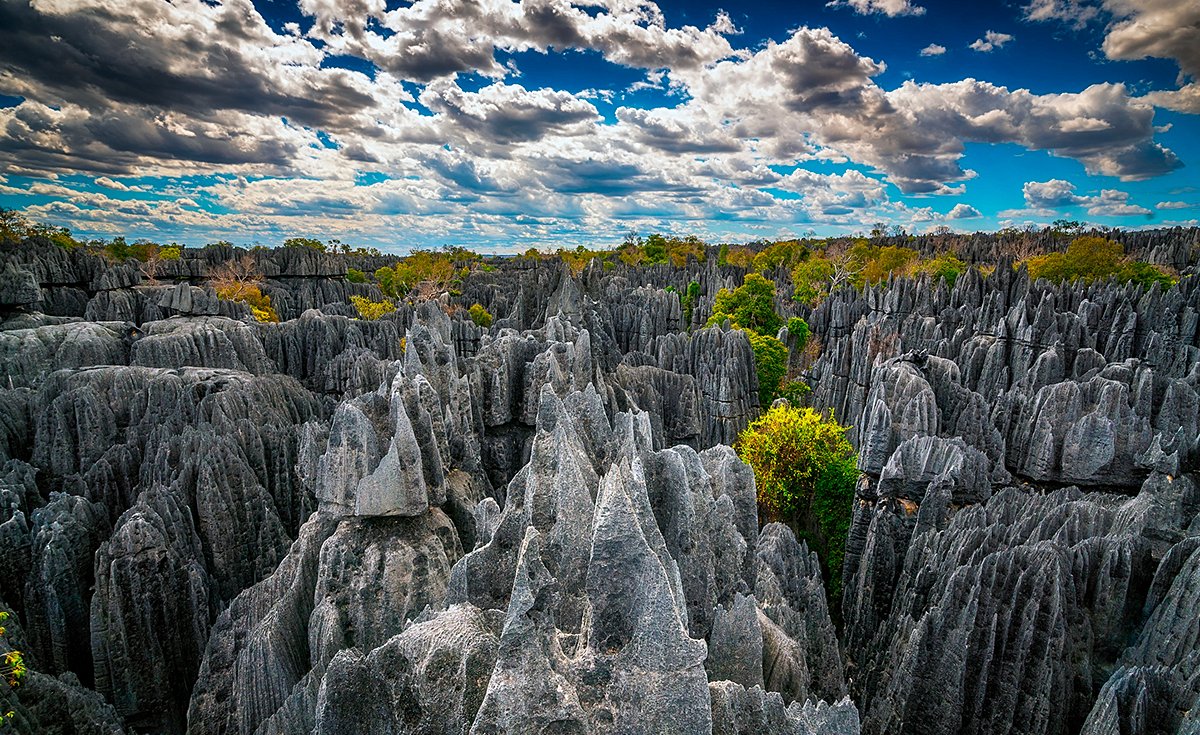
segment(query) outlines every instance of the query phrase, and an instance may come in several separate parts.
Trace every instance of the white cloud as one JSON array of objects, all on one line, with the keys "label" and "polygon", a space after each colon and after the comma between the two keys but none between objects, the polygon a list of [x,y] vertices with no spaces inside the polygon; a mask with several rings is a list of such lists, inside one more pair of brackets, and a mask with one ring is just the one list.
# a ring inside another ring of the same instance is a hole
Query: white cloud
[{"label": "white cloud", "polygon": [[1114,21],[1109,27],[1102,48],[1109,59],[1130,60],[1152,57],[1173,59],[1178,62],[1182,74],[1194,78],[1200,76],[1200,3],[1190,0],[1105,0],[1105,9],[1112,14]]},{"label": "white cloud", "polygon": [[1159,210],[1173,210],[1190,208],[1198,206],[1194,203],[1179,201],[1164,201],[1156,204],[1155,208]]},{"label": "white cloud", "polygon": [[1081,206],[1092,216],[1130,216],[1151,214],[1151,210],[1129,202],[1129,193],[1112,189],[1102,189],[1098,195],[1086,196],[1077,194],[1075,184],[1058,178],[1043,182],[1027,182],[1022,189],[1026,205],[1035,213],[1044,214],[1068,207]]},{"label": "white cloud", "polygon": [[1195,114],[1200,114],[1200,83],[1190,83],[1177,90],[1165,91],[1156,91],[1145,94],[1144,99],[1157,106],[1180,112]]},{"label": "white cloud", "polygon": [[[979,216],[969,204],[957,205],[946,215],[888,200],[887,183],[906,191],[958,195],[974,173],[960,166],[967,143],[1009,143],[1078,160],[1091,172],[1134,180],[1162,174],[1180,165],[1174,154],[1155,143],[1154,97],[1133,98],[1122,85],[1097,84],[1080,92],[1041,95],[970,79],[947,84],[906,83],[888,90],[876,83],[886,64],[865,56],[826,28],[799,28],[782,41],[748,49],[729,45],[736,30],[726,14],[704,27],[669,27],[657,6],[646,0],[599,0],[585,8],[562,0],[501,0],[463,5],[455,0],[424,0],[390,11],[382,0],[301,0],[314,25],[305,37],[298,26],[276,33],[247,0],[211,4],[203,0],[130,0],[117,6],[98,0],[40,0],[36,4],[0,3],[0,90],[26,98],[18,106],[0,109],[0,167],[7,173],[44,177],[86,175],[103,194],[44,188],[56,200],[39,211],[110,231],[168,216],[181,227],[239,228],[250,236],[290,228],[337,234],[403,232],[405,237],[545,239],[595,229],[618,234],[632,223],[737,221],[751,231],[785,222],[855,228],[867,215],[928,221]],[[516,84],[503,52],[571,54],[576,49],[628,67],[667,93],[655,107],[606,109],[602,118],[592,100],[614,101],[614,89],[587,89],[574,93],[524,79]],[[176,210],[139,195],[139,177],[198,175],[227,177],[203,190],[185,181],[170,191]],[[1135,213],[1127,198],[1101,191],[1084,206]],[[821,160],[856,166],[838,175],[793,168]],[[373,75],[336,67],[342,53],[376,64]],[[19,26],[61,38],[52,48],[10,30]],[[899,15],[909,3],[863,2],[863,10]],[[96,198],[119,190],[123,199]]]},{"label": "white cloud", "polygon": [[[504,77],[508,71],[494,59],[496,50],[515,52],[577,49],[597,51],[614,63],[645,69],[694,67],[733,55],[733,50],[724,36],[737,31],[728,14],[720,13],[705,29],[689,26],[668,29],[658,5],[644,0],[600,0],[583,7],[561,0],[498,0],[494,2],[465,4],[454,0],[421,0],[388,12],[382,0],[301,0],[301,9],[316,21],[309,35],[328,44],[335,53],[358,55],[397,75],[413,80],[427,81],[459,72],[473,71],[496,78]],[[367,21],[375,21],[384,32],[378,34]]]},{"label": "white cloud", "polygon": [[981,212],[971,205],[963,203],[957,203],[946,215],[946,219],[952,220],[961,219],[977,218],[982,216]]},{"label": "white cloud", "polygon": [[1150,57],[1172,59],[1178,63],[1180,71],[1178,82],[1180,89],[1155,91],[1146,95],[1146,99],[1159,106],[1185,113],[1200,114],[1200,90],[1195,83],[1187,84],[1189,78],[1194,82],[1200,75],[1200,3],[1187,0],[1062,0],[1034,0],[1025,9],[1025,18],[1034,21],[1058,21],[1066,23],[1078,30],[1103,14],[1109,18],[1102,47],[1107,58],[1114,60],[1134,60]]},{"label": "white cloud", "polygon": [[827,7],[851,7],[855,13],[862,15],[881,14],[891,17],[903,16],[907,15],[916,16],[924,15],[927,10],[923,7],[915,5],[909,0],[833,0],[827,3]]},{"label": "white cloud", "polygon": [[981,52],[986,53],[1002,47],[1013,40],[1013,36],[1005,33],[988,30],[985,34],[983,38],[978,39],[970,44],[968,48]]},{"label": "white cloud", "polygon": [[935,43],[932,43],[920,50],[920,56],[926,57],[943,55],[947,51],[946,47]]},{"label": "white cloud", "polygon": [[108,177],[102,177],[104,176],[94,179],[94,183],[105,188],[123,191],[128,191],[129,187],[125,184],[119,181],[116,181]]},{"label": "white cloud", "polygon": [[1081,29],[1089,22],[1098,16],[1100,10],[1097,6],[1083,0],[1034,0],[1024,8],[1024,15],[1027,20],[1038,22],[1055,20],[1066,23],[1076,29]]}]

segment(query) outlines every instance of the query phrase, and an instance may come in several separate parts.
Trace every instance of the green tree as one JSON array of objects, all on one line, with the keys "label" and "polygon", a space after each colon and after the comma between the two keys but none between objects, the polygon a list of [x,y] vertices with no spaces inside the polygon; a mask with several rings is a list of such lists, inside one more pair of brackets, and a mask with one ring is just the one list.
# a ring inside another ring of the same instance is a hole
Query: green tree
[{"label": "green tree", "polygon": [[798,352],[802,351],[806,345],[811,332],[809,325],[805,320],[799,317],[793,317],[788,320],[787,324],[788,332],[795,341],[795,345],[794,349]]},{"label": "green tree", "polygon": [[[4,679],[9,687],[14,688],[19,687],[27,672],[27,668],[22,652],[17,650],[11,650],[0,656],[0,678]],[[7,633],[5,624],[9,616],[8,612],[0,611],[0,638],[4,637]],[[13,719],[15,713],[11,710],[0,713],[0,726]]]},{"label": "green tree", "polygon": [[352,268],[347,268],[346,280],[351,283],[361,284],[366,282],[367,278],[364,272],[360,270]]},{"label": "green tree", "polygon": [[918,268],[922,272],[931,274],[936,279],[942,279],[946,281],[948,286],[953,287],[958,276],[967,269],[967,265],[953,254],[948,252],[922,262]]},{"label": "green tree", "polygon": [[394,303],[389,300],[378,301],[374,301],[362,296],[356,295],[351,295],[350,299],[360,319],[367,320],[376,320],[386,315],[396,311],[396,307]]},{"label": "green tree", "polygon": [[776,337],[743,329],[749,340],[755,359],[755,364],[759,385],[760,406],[767,407],[774,401],[782,381],[787,372],[788,352],[787,347]]},{"label": "green tree", "polygon": [[325,244],[315,238],[299,237],[292,237],[284,240],[283,245],[286,248],[306,248],[322,252],[326,252],[327,248]]},{"label": "green tree", "polygon": [[473,322],[479,326],[485,328],[491,327],[493,320],[493,316],[481,303],[474,303],[468,310],[469,315]]},{"label": "green tree", "polygon": [[685,328],[690,329],[695,306],[698,302],[701,291],[701,285],[696,281],[691,281],[681,299],[681,304]]},{"label": "green tree", "polygon": [[828,589],[831,600],[839,600],[841,593],[841,569],[852,512],[855,486],[857,482],[856,455],[846,436],[847,428],[842,426],[829,414],[791,405],[771,409],[750,424],[734,444],[738,455],[754,469],[761,519],[787,522],[794,526],[819,554],[830,582]]},{"label": "green tree", "polygon": [[18,211],[10,208],[0,207],[0,241],[19,241],[27,237],[29,226],[28,220]]},{"label": "green tree", "polygon": [[1174,283],[1174,279],[1160,268],[1151,264],[1134,261],[1125,257],[1123,246],[1117,242],[1097,236],[1082,236],[1072,241],[1065,252],[1055,252],[1028,258],[1022,261],[1028,268],[1030,277],[1034,279],[1041,278],[1055,282],[1078,281],[1090,282],[1112,278],[1125,282],[1131,281],[1146,287],[1158,281],[1165,287]]},{"label": "green tree", "polygon": [[733,325],[759,333],[772,336],[777,333],[782,325],[782,321],[774,307],[775,283],[756,273],[746,274],[742,285],[732,291],[721,289],[716,296],[713,313],[708,322],[709,326],[721,324],[727,317]]}]

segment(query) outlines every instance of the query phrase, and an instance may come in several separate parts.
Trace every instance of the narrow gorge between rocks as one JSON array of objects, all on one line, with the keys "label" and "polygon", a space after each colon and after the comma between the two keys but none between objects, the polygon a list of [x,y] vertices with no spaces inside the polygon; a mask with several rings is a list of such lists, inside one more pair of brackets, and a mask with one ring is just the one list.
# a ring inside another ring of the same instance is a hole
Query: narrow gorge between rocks
[{"label": "narrow gorge between rocks", "polygon": [[[925,274],[835,290],[813,309],[793,301],[790,272],[769,269],[780,316],[805,318],[820,352],[803,369],[811,404],[849,426],[859,471],[837,600],[820,560],[790,525],[760,518],[754,472],[730,447],[761,410],[755,354],[745,331],[707,324],[719,289],[741,286],[747,269],[708,258],[645,266],[595,260],[576,270],[557,258],[494,258],[467,274],[453,292],[360,320],[350,297],[383,300],[379,284],[347,280],[349,270],[373,273],[396,257],[283,249],[188,248],[154,272],[34,238],[0,247],[0,610],[10,613],[3,648],[23,651],[30,670],[17,689],[0,682],[0,704],[17,732],[58,734],[439,735],[678,733],[1119,735],[1200,734],[1200,295],[1195,228],[1119,233],[1128,253],[1183,275],[1174,286],[1032,280],[995,235],[955,236],[959,257],[994,269],[967,268],[952,284]],[[207,282],[217,267],[251,257],[280,322],[257,322],[247,304],[219,298]],[[946,242],[918,236],[910,246],[932,257]],[[495,319],[483,328],[466,311],[476,303]],[[694,281],[700,290],[686,310],[680,297]]]}]

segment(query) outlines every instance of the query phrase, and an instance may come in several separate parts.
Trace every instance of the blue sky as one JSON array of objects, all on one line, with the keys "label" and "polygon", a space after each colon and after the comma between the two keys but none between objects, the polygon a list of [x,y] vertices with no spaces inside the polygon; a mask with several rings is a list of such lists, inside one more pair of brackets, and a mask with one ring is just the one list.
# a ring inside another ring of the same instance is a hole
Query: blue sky
[{"label": "blue sky", "polygon": [[1197,223],[1200,213],[1200,8],[1193,0],[1039,0],[993,3],[857,0],[720,4],[623,0],[490,0],[486,2],[363,0],[127,0],[0,0],[0,204],[91,238],[123,235],[198,245],[219,239],[271,245],[298,234],[396,250],[455,243],[495,253],[537,247],[612,246],[628,232],[696,234],[715,242],[850,233],[883,221],[917,233],[940,227],[969,231],[1073,219],[1125,228]]}]

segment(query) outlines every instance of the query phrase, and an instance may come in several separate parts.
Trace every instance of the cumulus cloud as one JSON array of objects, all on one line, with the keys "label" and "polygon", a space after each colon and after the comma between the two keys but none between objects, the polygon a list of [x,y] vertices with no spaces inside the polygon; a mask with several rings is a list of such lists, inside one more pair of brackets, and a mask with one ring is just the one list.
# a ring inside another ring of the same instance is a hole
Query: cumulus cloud
[{"label": "cumulus cloud", "polygon": [[1181,201],[1165,201],[1156,203],[1155,208],[1159,210],[1170,210],[1185,209],[1195,207],[1195,204]]},{"label": "cumulus cloud", "polygon": [[1194,82],[1200,75],[1200,3],[1175,0],[1099,0],[1095,3],[1078,0],[1034,0],[1025,9],[1025,18],[1034,21],[1060,21],[1078,30],[1097,17],[1107,17],[1108,23],[1102,47],[1107,58],[1114,60],[1135,60],[1150,57],[1170,59],[1179,63],[1179,90],[1159,90],[1146,95],[1146,99],[1159,106],[1185,113],[1200,114],[1200,90]]},{"label": "cumulus cloud", "polygon": [[[389,11],[381,0],[301,0],[300,8],[315,20],[310,35],[329,45],[336,52],[363,57],[403,78],[425,82],[459,72],[474,71],[497,78],[505,76],[508,70],[495,59],[495,51],[539,51],[576,49],[598,51],[611,62],[646,69],[694,67],[730,56],[735,52],[724,36],[737,30],[728,14],[721,13],[705,28],[690,26],[669,29],[657,4],[643,0],[599,0],[587,4],[599,10],[595,13],[565,0],[531,0],[464,3],[453,0],[423,0]],[[370,21],[376,21],[382,32],[372,30]]]},{"label": "cumulus cloud", "polygon": [[[0,170],[44,179],[84,173],[103,199],[66,189],[43,190],[43,213],[110,229],[166,213],[153,197],[140,197],[137,176],[220,175],[211,187],[179,183],[171,216],[180,226],[241,227],[251,234],[300,218],[335,235],[369,228],[470,238],[577,232],[625,223],[740,221],[755,226],[795,222],[858,226],[866,215],[933,221],[981,216],[964,203],[942,216],[931,207],[909,209],[887,197],[889,183],[908,193],[960,194],[973,173],[960,166],[967,143],[1008,143],[1077,160],[1090,172],[1133,180],[1167,173],[1181,162],[1155,141],[1154,105],[1192,105],[1187,86],[1170,99],[1132,97],[1123,85],[1102,84],[1066,94],[1039,94],[971,79],[945,84],[906,83],[887,90],[877,82],[887,65],[860,52],[826,28],[798,28],[781,40],[734,49],[737,28],[721,13],[706,26],[671,26],[650,0],[492,0],[486,3],[422,0],[399,7],[381,0],[297,0],[306,19],[276,32],[247,0],[133,0],[115,5],[101,0],[42,0],[0,4],[0,92],[24,98],[17,106],[0,108]],[[517,85],[510,53],[569,54],[584,50],[599,63],[623,65],[660,90],[655,107],[596,107],[615,102],[614,90],[548,87],[524,77]],[[894,16],[923,12],[909,0],[849,0],[853,11]],[[1075,204],[1108,212],[1138,213],[1122,193],[1106,189]],[[852,163],[856,167],[838,175],[807,170],[809,162]],[[998,47],[1012,37],[991,32],[980,41]],[[944,53],[945,47],[932,43],[922,55]]]},{"label": "cumulus cloud", "polygon": [[1080,29],[1099,15],[1099,8],[1095,5],[1079,0],[1034,0],[1023,8],[1025,19],[1032,21],[1058,21],[1066,23],[1076,29]]},{"label": "cumulus cloud", "polygon": [[119,181],[115,181],[111,178],[102,176],[94,180],[95,184],[102,187],[122,191],[127,191],[131,188]]},{"label": "cumulus cloud", "polygon": [[1200,83],[1190,83],[1176,90],[1148,92],[1144,97],[1147,101],[1157,106],[1176,111],[1193,114],[1200,114]]},{"label": "cumulus cloud", "polygon": [[946,47],[935,43],[932,43],[920,50],[920,56],[926,57],[935,56],[939,56],[947,52]]},{"label": "cumulus cloud", "polygon": [[463,91],[454,81],[443,80],[426,86],[419,99],[428,109],[445,116],[449,129],[457,128],[480,134],[485,141],[500,143],[528,142],[538,140],[549,134],[578,135],[587,131],[587,123],[594,123],[600,119],[595,106],[570,93],[551,89],[526,90],[522,85],[491,84],[476,92]]},{"label": "cumulus cloud", "polygon": [[890,17],[909,15],[917,16],[924,15],[927,10],[923,7],[915,5],[909,0],[834,0],[827,3],[827,7],[851,7],[855,13],[863,15],[880,14]]},{"label": "cumulus cloud", "polygon": [[1178,63],[1182,74],[1194,78],[1200,75],[1200,3],[1175,0],[1105,0],[1105,9],[1113,15],[1114,20],[1103,42],[1103,50],[1108,58],[1123,60],[1140,59],[1148,56],[1173,59]]},{"label": "cumulus cloud", "polygon": [[1086,196],[1077,194],[1075,184],[1058,178],[1043,182],[1027,182],[1022,189],[1027,206],[1032,210],[1043,213],[1073,206],[1083,206],[1091,216],[1130,216],[1151,214],[1151,210],[1128,201],[1130,196],[1127,192],[1111,189],[1102,189],[1098,195]]},{"label": "cumulus cloud", "polygon": [[969,48],[980,52],[987,53],[1002,47],[1013,40],[1013,36],[1009,34],[988,30],[985,34],[983,38],[978,39],[970,44]]}]

